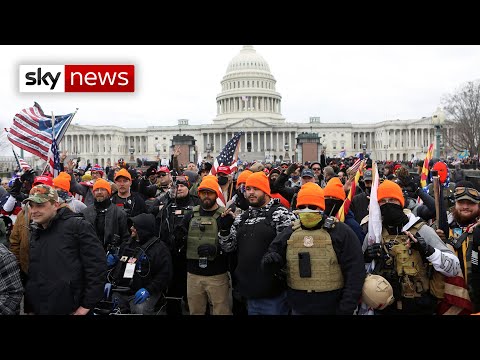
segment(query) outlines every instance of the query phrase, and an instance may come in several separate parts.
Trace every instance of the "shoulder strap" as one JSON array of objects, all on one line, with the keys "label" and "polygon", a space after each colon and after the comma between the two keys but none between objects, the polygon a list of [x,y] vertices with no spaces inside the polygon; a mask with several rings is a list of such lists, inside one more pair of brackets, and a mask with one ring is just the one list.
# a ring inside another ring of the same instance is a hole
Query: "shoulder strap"
[{"label": "shoulder strap", "polygon": [[420,220],[413,224],[413,226],[408,230],[413,234],[411,235],[415,235],[420,229],[422,227],[427,224],[426,223],[426,222],[422,220]]},{"label": "shoulder strap", "polygon": [[193,214],[195,215],[192,215],[196,217],[200,216],[200,205],[197,205],[193,207]]}]

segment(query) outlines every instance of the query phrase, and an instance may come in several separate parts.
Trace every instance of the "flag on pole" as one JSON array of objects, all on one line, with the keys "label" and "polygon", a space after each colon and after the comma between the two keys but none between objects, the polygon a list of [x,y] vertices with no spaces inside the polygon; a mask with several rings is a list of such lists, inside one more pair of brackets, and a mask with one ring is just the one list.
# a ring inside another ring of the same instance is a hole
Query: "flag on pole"
[{"label": "flag on pole", "polygon": [[[238,153],[240,141],[241,136],[243,135],[243,131],[235,133],[233,137],[229,140],[222,150],[219,155],[215,158],[214,163],[210,171],[210,175],[216,175],[219,166],[228,166],[232,172],[237,170]],[[223,195],[222,191],[219,184],[220,195],[217,199],[217,203],[222,206],[225,206],[226,200]]]},{"label": "flag on pole", "polygon": [[39,104],[35,102],[33,106],[22,110],[14,116],[13,123],[8,134],[9,141],[14,145],[37,156],[43,160],[48,162],[48,157],[52,142],[52,134],[55,134],[55,138],[58,144],[61,141],[71,121],[76,112],[71,114],[55,116],[53,129],[52,124],[52,116],[46,115],[41,108]]},{"label": "flag on pole", "polygon": [[347,197],[344,201],[341,207],[336,215],[336,217],[339,221],[344,222],[345,220],[346,215],[348,214],[352,199],[355,196],[356,188],[358,185],[359,180],[360,176],[360,169],[357,169],[356,174],[354,180],[351,185],[351,187],[349,193]]},{"label": "flag on pole", "polygon": [[421,175],[420,183],[422,188],[425,188],[427,185],[427,180],[429,171],[428,166],[430,161],[433,157],[434,144],[432,142],[429,147],[426,157],[425,157]]},{"label": "flag on pole", "polygon": [[18,157],[18,156],[12,146],[12,151],[17,162],[17,164],[21,170],[26,171],[30,170],[31,168],[27,162],[23,159]]},{"label": "flag on pole", "polygon": [[48,163],[50,172],[54,178],[57,177],[61,170],[60,165],[60,158],[56,139],[54,138],[53,137],[51,147],[49,153]]}]

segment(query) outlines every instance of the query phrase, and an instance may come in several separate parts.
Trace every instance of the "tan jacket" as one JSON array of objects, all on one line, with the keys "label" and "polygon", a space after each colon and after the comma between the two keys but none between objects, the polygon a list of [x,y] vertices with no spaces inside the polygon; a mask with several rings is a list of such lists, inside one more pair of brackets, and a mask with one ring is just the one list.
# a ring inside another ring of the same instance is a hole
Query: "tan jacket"
[{"label": "tan jacket", "polygon": [[[29,228],[30,219],[27,208],[25,208],[18,213],[16,220],[9,238],[10,244],[10,250],[16,257],[19,262],[21,270],[25,273],[28,273],[29,257]],[[24,212],[27,211],[27,214]]]}]

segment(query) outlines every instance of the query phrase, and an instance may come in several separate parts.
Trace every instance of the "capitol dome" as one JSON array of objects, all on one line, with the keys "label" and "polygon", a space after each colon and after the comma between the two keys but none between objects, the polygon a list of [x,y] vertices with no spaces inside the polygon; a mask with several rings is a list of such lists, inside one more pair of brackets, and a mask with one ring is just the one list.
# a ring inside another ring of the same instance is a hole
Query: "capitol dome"
[{"label": "capitol dome", "polygon": [[233,58],[228,65],[226,73],[228,74],[234,72],[242,70],[255,70],[264,71],[270,73],[270,69],[268,64],[261,55],[257,53],[253,46],[249,45],[244,45],[240,53]]},{"label": "capitol dome", "polygon": [[269,65],[261,55],[256,52],[252,45],[244,45],[240,52],[229,63],[225,74],[221,82],[222,90],[217,96],[217,115],[213,123],[237,123],[240,119],[251,118],[255,119],[268,123],[284,123],[285,119],[281,113],[281,96],[276,90],[276,81],[273,75],[271,74]]}]

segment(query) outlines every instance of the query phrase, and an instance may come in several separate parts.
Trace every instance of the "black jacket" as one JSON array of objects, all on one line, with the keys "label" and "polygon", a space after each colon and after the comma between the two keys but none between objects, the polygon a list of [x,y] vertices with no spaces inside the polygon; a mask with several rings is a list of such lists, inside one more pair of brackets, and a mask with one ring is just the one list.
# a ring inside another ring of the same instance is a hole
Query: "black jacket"
[{"label": "black jacket", "polygon": [[141,214],[129,219],[129,223],[133,223],[138,235],[138,239],[131,239],[123,244],[120,249],[119,257],[125,256],[137,258],[136,265],[134,274],[132,279],[123,279],[123,275],[125,270],[125,262],[117,262],[113,274],[115,282],[122,286],[129,286],[132,294],[139,289],[144,288],[148,290],[151,295],[165,292],[171,280],[173,272],[172,265],[172,261],[170,252],[164,243],[160,241],[154,233],[155,223],[155,217],[151,214]]},{"label": "black jacket", "polygon": [[70,314],[80,306],[91,310],[96,303],[102,299],[107,269],[105,253],[95,233],[93,226],[85,220],[82,214],[74,213],[69,208],[61,208],[46,229],[32,227],[30,238],[30,250],[29,279],[26,286],[26,293],[36,314],[54,315],[59,314]]}]

